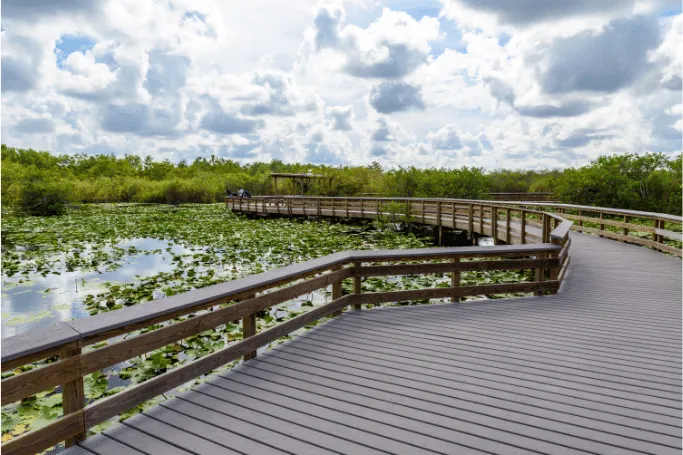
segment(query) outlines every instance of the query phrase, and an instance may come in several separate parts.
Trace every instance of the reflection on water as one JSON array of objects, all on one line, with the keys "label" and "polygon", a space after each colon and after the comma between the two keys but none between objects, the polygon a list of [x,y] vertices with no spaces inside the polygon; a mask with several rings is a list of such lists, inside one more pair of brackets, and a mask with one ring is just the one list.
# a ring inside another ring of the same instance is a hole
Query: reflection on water
[{"label": "reflection on water", "polygon": [[51,274],[44,277],[38,274],[27,277],[16,276],[11,278],[3,276],[2,283],[2,339],[11,336],[50,325],[57,322],[88,316],[89,314],[82,302],[88,294],[95,294],[106,290],[105,283],[130,283],[161,272],[171,272],[174,267],[172,261],[173,255],[193,254],[193,250],[161,240],[150,238],[123,240],[115,246],[126,248],[133,246],[138,250],[135,254],[124,256],[118,263],[122,266],[113,271],[76,271],[56,270],[60,275]]}]

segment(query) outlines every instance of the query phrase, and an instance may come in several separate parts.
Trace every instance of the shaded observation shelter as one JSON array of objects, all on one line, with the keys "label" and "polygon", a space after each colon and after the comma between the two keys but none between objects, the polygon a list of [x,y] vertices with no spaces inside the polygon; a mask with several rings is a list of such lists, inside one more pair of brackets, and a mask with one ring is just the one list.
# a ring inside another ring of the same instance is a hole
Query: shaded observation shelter
[{"label": "shaded observation shelter", "polygon": [[274,191],[275,195],[280,195],[280,192],[278,188],[278,180],[281,179],[288,180],[292,182],[298,194],[305,195],[308,191],[313,180],[327,180],[330,184],[333,178],[329,176],[310,173],[271,173],[270,175],[273,180],[274,186]]}]

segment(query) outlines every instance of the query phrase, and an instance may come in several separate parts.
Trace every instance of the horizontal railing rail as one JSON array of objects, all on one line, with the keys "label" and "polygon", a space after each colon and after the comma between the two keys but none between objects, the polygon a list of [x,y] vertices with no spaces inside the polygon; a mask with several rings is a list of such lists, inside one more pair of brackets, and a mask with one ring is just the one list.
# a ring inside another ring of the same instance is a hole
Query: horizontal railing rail
[{"label": "horizontal railing rail", "polygon": [[[450,297],[454,302],[465,296],[510,293],[554,293],[558,291],[568,259],[566,252],[568,245],[566,241],[558,244],[546,243],[511,246],[440,248],[342,252],[147,303],[58,324],[46,330],[18,335],[2,341],[2,372],[49,358],[54,361],[2,380],[2,406],[61,385],[64,416],[51,424],[11,440],[1,446],[5,454],[32,454],[66,440],[68,445],[84,438],[88,429],[123,412],[241,357],[248,359],[255,357],[257,349],[324,317],[339,315],[348,305],[360,310],[362,305]],[[87,375],[225,324],[242,319],[243,340],[124,390],[108,398],[85,405],[83,379]],[[330,286],[332,295],[330,302],[259,333],[257,329],[256,314],[273,306]],[[451,274],[450,287],[384,292],[362,292],[361,281],[364,277],[421,274]],[[535,269],[534,281],[521,281],[516,283],[461,286],[461,272]],[[130,337],[110,339],[187,314],[194,314],[190,318]],[[342,281],[353,280],[353,293],[342,296]],[[91,350],[85,348],[103,340],[111,340],[110,344]],[[228,306],[220,305],[241,300]]]},{"label": "horizontal railing rail", "polygon": [[[647,247],[681,257],[682,230],[683,218],[676,215],[610,208],[546,202],[516,201],[487,201],[467,199],[401,198],[279,196],[262,196],[250,200],[228,199],[226,203],[232,210],[259,213],[298,214],[371,219],[379,217],[388,217],[400,221],[410,221],[442,227],[444,220],[448,227],[477,232],[508,243],[525,243],[538,240],[538,229],[543,229],[544,222],[538,220],[539,214],[544,213],[552,218],[555,227],[564,221],[572,221],[571,230],[594,234],[610,239]],[[494,211],[499,230],[506,229],[505,236],[497,235],[491,231]],[[500,226],[500,221],[509,219],[518,226],[510,228]],[[407,205],[407,214],[397,213]],[[540,238],[547,239],[544,233]]]}]

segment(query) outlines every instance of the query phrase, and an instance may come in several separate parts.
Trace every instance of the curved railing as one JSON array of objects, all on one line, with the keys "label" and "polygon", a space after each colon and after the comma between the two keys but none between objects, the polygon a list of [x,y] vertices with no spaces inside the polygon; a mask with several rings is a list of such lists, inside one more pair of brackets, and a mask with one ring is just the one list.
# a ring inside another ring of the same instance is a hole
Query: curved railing
[{"label": "curved railing", "polygon": [[[673,215],[630,210],[545,202],[487,201],[464,199],[323,197],[294,196],[265,196],[248,199],[228,198],[225,204],[233,210],[266,214],[324,216],[369,219],[381,218],[410,221],[477,232],[509,244],[537,241],[547,241],[547,237],[538,232],[543,229],[544,223],[537,213],[542,212],[552,217],[555,226],[564,220],[575,221],[570,229],[624,242],[644,246],[682,257],[681,243],[683,239],[681,232],[682,217]],[[517,229],[512,228],[512,237],[504,237],[491,231],[492,223],[497,223],[498,230],[502,230],[501,221],[517,223]]]},{"label": "curved railing", "polygon": [[683,237],[681,226],[683,222],[683,217],[674,215],[659,213],[601,207],[566,204],[535,202],[501,202],[501,204],[509,204],[537,210],[550,211],[575,222],[572,229],[581,232],[594,234],[607,238],[633,244],[644,246],[681,257],[682,253],[681,244]]},{"label": "curved railing", "polygon": [[[55,325],[45,330],[18,335],[2,341],[2,372],[10,371],[48,359],[36,367],[2,380],[2,406],[61,385],[64,416],[47,426],[18,437],[2,445],[3,454],[32,454],[65,440],[68,445],[85,437],[88,429],[123,412],[241,357],[249,359],[256,355],[257,349],[326,316],[337,315],[350,305],[358,311],[364,305],[450,297],[454,302],[465,296],[516,293],[557,293],[569,264],[569,233],[572,223],[555,214],[483,203],[465,205],[466,216],[459,206],[449,213],[442,204],[434,205],[427,200],[420,211],[424,222],[430,221],[439,226],[451,224],[486,231],[509,244],[489,247],[470,246],[464,247],[342,252],[150,302]],[[244,339],[220,350],[124,390],[108,398],[85,405],[83,380],[84,376],[241,318]],[[259,333],[255,314],[302,295],[330,287],[332,301]],[[365,277],[421,274],[451,274],[450,287],[380,292],[363,292],[361,279]],[[461,285],[461,273],[497,270],[523,270],[534,269],[534,281],[468,286]],[[255,198],[242,204],[261,204],[261,208],[272,213],[287,207],[296,212],[296,205],[283,206],[281,198],[274,201]],[[303,213],[340,210],[331,199],[331,207],[320,204],[311,208],[309,202],[302,200]],[[371,209],[348,200],[343,210],[370,214]],[[353,293],[342,295],[342,281],[353,280]],[[376,215],[393,216],[380,202]],[[105,340],[110,342],[102,348],[93,346]],[[187,314],[192,316],[179,322],[172,321]]]}]

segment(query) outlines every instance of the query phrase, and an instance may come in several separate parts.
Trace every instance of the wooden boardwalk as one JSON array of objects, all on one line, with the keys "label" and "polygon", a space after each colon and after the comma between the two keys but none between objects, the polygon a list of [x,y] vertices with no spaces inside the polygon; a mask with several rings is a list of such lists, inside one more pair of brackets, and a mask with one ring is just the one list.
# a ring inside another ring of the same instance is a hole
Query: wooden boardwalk
[{"label": "wooden boardwalk", "polygon": [[624,453],[681,454],[681,261],[654,251],[576,232],[572,236],[571,263],[558,295],[482,302],[399,307],[347,312],[290,341],[118,425],[67,450],[68,455],[181,454],[459,454],[476,453],[619,454]]}]

